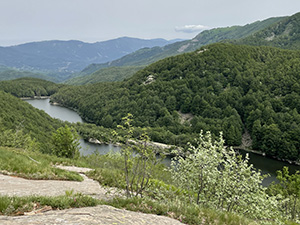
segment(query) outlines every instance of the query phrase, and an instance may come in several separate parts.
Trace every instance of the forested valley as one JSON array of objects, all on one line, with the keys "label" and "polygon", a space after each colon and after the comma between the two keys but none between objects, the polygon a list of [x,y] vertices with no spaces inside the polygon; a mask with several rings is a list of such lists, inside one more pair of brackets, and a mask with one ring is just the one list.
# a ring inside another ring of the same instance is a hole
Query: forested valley
[{"label": "forested valley", "polygon": [[[122,82],[105,83],[77,86],[73,86],[58,84],[33,78],[24,78],[11,81],[0,81],[0,90],[10,93],[18,97],[51,96],[51,100],[69,108],[76,109],[85,120],[107,128],[116,129],[122,118],[129,113],[133,114],[134,120],[134,125],[137,129],[136,134],[140,133],[138,127],[147,127],[151,140],[178,146],[183,146],[188,142],[193,142],[201,130],[210,131],[216,136],[222,131],[227,145],[239,147],[242,143],[242,136],[247,132],[251,135],[252,145],[248,147],[274,157],[296,161],[299,160],[300,126],[299,106],[300,100],[300,86],[299,82],[300,56],[300,51],[284,50],[268,47],[253,47],[228,44],[213,44],[204,47],[194,52],[168,58],[151,65],[138,72],[132,77]],[[106,134],[105,142],[109,139]]]},{"label": "forested valley", "polygon": [[[131,112],[134,117],[134,127],[149,127],[151,140],[176,145],[182,145],[194,139],[201,130],[210,131],[216,136],[222,131],[227,145],[238,146],[242,144],[242,136],[246,130],[250,133],[252,140],[252,148],[281,159],[299,160],[300,126],[299,104],[300,98],[299,70],[300,66],[300,51],[282,50],[269,47],[258,47],[240,46],[229,44],[214,44],[204,47],[194,52],[168,58],[153,64],[138,72],[132,77],[123,82],[109,83],[101,83],[83,86],[65,86],[52,96],[51,101],[59,103],[67,107],[76,109],[85,120],[110,128],[116,128],[126,114]],[[183,119],[184,115],[189,115],[188,119]]]},{"label": "forested valley", "polygon": [[300,86],[299,82],[300,56],[300,51],[284,50],[268,47],[253,47],[228,44],[214,44],[204,47],[194,52],[168,58],[151,65],[138,72],[132,77],[122,82],[105,83],[77,86],[63,85],[32,78],[24,78],[11,81],[0,81],[0,90],[10,93],[18,97],[51,96],[51,100],[69,108],[76,109],[85,120],[109,128],[116,129],[122,118],[129,113],[133,114],[134,124],[139,134],[138,127],[147,127],[151,140],[183,147],[187,142],[193,142],[201,130],[210,131],[216,137],[222,130],[227,145],[239,147],[242,143],[242,136],[247,132],[251,135],[252,144],[251,148],[277,158],[298,161],[299,157],[300,142],[299,138],[300,130],[299,124]]}]

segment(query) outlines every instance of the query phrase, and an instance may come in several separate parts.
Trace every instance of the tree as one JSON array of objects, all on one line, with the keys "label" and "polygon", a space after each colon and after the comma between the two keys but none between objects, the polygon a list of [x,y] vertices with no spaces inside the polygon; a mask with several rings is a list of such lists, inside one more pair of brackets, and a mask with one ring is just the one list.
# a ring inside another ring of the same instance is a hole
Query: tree
[{"label": "tree", "polygon": [[211,206],[221,209],[225,209],[230,212],[234,211],[250,217],[259,219],[274,218],[278,217],[278,212],[275,198],[271,198],[265,193],[265,188],[261,185],[263,177],[260,172],[255,171],[252,165],[248,164],[249,160],[248,156],[244,159],[240,156],[231,148],[226,148],[224,145],[225,142],[221,133],[219,140],[213,141],[209,131],[204,136],[201,131],[196,147],[191,145],[187,153],[183,156],[179,155],[178,152],[174,151],[177,156],[171,162],[171,171],[173,180],[182,188],[188,191],[190,201],[200,205]]},{"label": "tree", "polygon": [[294,174],[290,175],[289,172],[288,167],[283,167],[283,171],[277,171],[277,178],[279,182],[280,183],[274,184],[276,183],[272,183],[268,189],[268,192],[273,195],[275,195],[281,197],[280,200],[281,204],[280,208],[283,214],[289,219],[296,220],[297,215],[299,219],[300,211],[300,202],[299,204],[300,196],[300,172],[298,171]]},{"label": "tree", "polygon": [[[152,175],[154,167],[158,162],[156,158],[156,153],[153,149],[148,146],[150,139],[144,128],[139,141],[133,141],[133,134],[132,119],[133,115],[129,113],[126,117],[122,118],[123,124],[118,126],[125,134],[122,141],[125,143],[122,147],[121,151],[124,161],[124,168],[126,187],[126,192],[127,198],[140,195],[142,197],[145,190],[149,185],[149,182]],[[115,131],[114,135],[118,135]]]},{"label": "tree", "polygon": [[79,137],[76,131],[71,127],[71,128],[66,125],[64,126],[66,127],[60,127],[52,136],[52,142],[53,146],[52,153],[59,157],[74,158],[78,157],[79,153]]}]

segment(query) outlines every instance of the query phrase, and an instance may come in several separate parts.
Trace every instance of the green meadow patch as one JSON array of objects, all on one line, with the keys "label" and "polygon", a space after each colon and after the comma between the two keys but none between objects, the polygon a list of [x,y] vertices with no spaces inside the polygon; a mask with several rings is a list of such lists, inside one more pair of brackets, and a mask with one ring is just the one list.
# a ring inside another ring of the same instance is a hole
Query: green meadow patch
[{"label": "green meadow patch", "polygon": [[7,215],[11,216],[16,215],[23,215],[27,213],[25,212],[37,211],[45,209],[50,210],[60,210],[69,208],[73,208],[86,207],[95,206],[101,204],[101,201],[85,195],[79,194],[66,193],[65,195],[53,197],[34,196],[22,197],[16,197],[0,196],[0,215]]},{"label": "green meadow patch", "polygon": [[17,176],[29,179],[60,180],[65,180],[82,181],[83,179],[78,173],[72,172],[53,167],[53,165],[57,164],[72,165],[76,164],[79,165],[84,166],[85,164],[75,160],[66,159],[39,153],[37,152],[28,152],[21,149],[9,148],[4,147],[0,147],[0,171],[4,174],[8,174]]}]

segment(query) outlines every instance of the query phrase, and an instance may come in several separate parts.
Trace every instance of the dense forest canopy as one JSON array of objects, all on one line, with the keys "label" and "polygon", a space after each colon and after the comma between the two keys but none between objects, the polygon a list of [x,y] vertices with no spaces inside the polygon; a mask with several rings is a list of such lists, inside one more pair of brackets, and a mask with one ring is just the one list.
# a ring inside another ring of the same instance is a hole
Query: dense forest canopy
[{"label": "dense forest canopy", "polygon": [[61,121],[51,118],[48,114],[41,110],[36,109],[28,103],[21,100],[7,93],[0,91],[0,129],[1,137],[6,132],[10,131],[11,137],[9,138],[14,138],[18,139],[21,134],[28,134],[31,138],[36,140],[39,144],[38,150],[40,150],[43,152],[50,152],[49,146],[50,140],[52,133],[59,127],[63,125]]},{"label": "dense forest canopy", "polygon": [[[194,52],[164,59],[145,68],[126,81],[118,83],[97,84],[77,87],[67,86],[63,87],[52,97],[52,101],[58,102],[68,107],[76,108],[85,119],[106,127],[115,128],[127,113],[133,113],[135,126],[152,127],[151,140],[175,144],[184,143],[193,139],[201,130],[210,131],[217,135],[222,130],[227,144],[237,146],[241,144],[243,133],[248,130],[252,138],[252,147],[269,155],[287,159],[295,160],[299,159],[300,141],[300,103],[300,86],[299,82],[300,60],[300,52],[266,47],[260,47],[238,46],[230,44],[213,44],[204,47]],[[189,120],[183,120],[183,115],[190,115]]]},{"label": "dense forest canopy", "polygon": [[17,97],[25,97],[44,96],[49,96],[53,94],[58,91],[59,88],[64,86],[60,84],[56,84],[52,82],[35,78],[20,78],[15,80],[9,81],[1,81],[0,84],[0,90],[11,94]]}]

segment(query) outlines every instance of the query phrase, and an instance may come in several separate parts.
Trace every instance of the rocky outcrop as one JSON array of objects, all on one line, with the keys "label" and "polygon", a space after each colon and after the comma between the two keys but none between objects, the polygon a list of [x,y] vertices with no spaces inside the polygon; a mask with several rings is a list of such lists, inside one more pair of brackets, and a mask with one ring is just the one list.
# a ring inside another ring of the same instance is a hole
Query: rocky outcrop
[{"label": "rocky outcrop", "polygon": [[[36,212],[30,212],[23,216],[0,216],[0,225],[46,225],[59,224],[98,225],[114,224],[147,225],[147,224],[172,225],[183,224],[178,221],[167,217],[124,210],[104,205],[98,205],[100,206],[92,207],[78,208],[63,210],[52,210],[51,207],[46,207]],[[59,168],[80,173],[84,177],[84,182],[66,181],[42,180],[29,180],[0,174],[0,195],[17,196],[27,196],[31,195],[50,196],[64,195],[68,191],[73,190],[75,194],[77,192],[89,195],[95,198],[102,199],[109,199],[121,193],[114,189],[110,188],[105,188],[99,185],[99,183],[87,177],[84,174],[92,169],[70,166],[55,166]]]},{"label": "rocky outcrop", "polygon": [[178,221],[167,217],[155,215],[129,211],[115,208],[110,206],[102,205],[94,207],[90,207],[70,209],[64,210],[50,211],[40,214],[33,215],[29,216],[13,216],[15,217],[1,216],[0,219],[0,224],[5,225],[50,225],[54,224],[59,225],[63,224],[90,225],[109,225],[113,224],[118,225],[153,225],[157,224],[162,225],[178,225],[183,224]]}]

